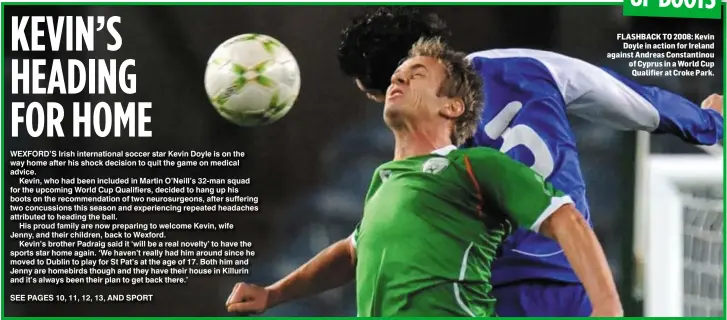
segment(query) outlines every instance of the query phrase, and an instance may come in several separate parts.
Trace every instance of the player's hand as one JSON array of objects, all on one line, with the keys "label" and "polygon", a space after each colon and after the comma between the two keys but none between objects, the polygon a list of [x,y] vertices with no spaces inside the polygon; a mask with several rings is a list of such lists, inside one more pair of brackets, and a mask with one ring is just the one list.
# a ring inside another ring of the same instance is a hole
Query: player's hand
[{"label": "player's hand", "polygon": [[707,109],[711,109],[718,112],[718,113],[723,114],[723,106],[724,102],[723,100],[723,96],[718,94],[713,94],[709,96],[701,103],[701,107]]},{"label": "player's hand", "polygon": [[232,312],[246,314],[258,314],[263,312],[267,309],[269,297],[270,296],[269,291],[265,288],[250,284],[240,282],[240,283],[235,284],[229,297],[226,303],[227,311]]}]

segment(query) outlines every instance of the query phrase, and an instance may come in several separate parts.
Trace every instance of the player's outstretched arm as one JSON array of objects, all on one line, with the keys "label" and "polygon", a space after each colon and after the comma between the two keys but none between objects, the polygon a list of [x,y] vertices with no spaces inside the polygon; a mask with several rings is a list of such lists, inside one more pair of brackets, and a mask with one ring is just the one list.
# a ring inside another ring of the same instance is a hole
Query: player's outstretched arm
[{"label": "player's outstretched arm", "polygon": [[[564,83],[558,85],[563,93],[567,112],[574,115],[621,130],[635,130],[674,135],[690,143],[702,145],[713,145],[719,142],[722,137],[723,127],[722,102],[701,106],[679,95],[659,87],[643,85],[613,71],[595,66],[584,61],[565,56],[559,56],[558,61],[563,62],[553,64],[559,75],[559,81]],[[721,98],[721,95],[713,95],[708,98],[717,96]]]},{"label": "player's outstretched arm", "polygon": [[493,149],[483,148],[471,148],[466,151],[465,162],[468,174],[475,185],[475,190],[480,190],[484,215],[499,214],[520,226],[549,236],[559,243],[577,275],[583,283],[591,301],[594,310],[593,315],[600,316],[622,316],[622,309],[614,281],[601,246],[585,218],[574,206],[572,199],[567,195],[554,188],[535,172],[526,166]]},{"label": "player's outstretched arm", "polygon": [[617,317],[623,316],[623,311],[614,280],[603,250],[595,234],[580,212],[571,203],[560,207],[543,222],[540,228],[540,233],[549,237],[558,242],[576,274],[583,284],[585,288],[593,307],[592,316]]},{"label": "player's outstretched arm", "polygon": [[245,283],[236,283],[226,303],[228,312],[245,313],[261,313],[270,308],[285,302],[296,299],[311,296],[343,285],[351,281],[355,274],[355,253],[352,241],[348,238],[337,242],[322,251],[308,262],[281,280],[267,287],[262,287]]}]

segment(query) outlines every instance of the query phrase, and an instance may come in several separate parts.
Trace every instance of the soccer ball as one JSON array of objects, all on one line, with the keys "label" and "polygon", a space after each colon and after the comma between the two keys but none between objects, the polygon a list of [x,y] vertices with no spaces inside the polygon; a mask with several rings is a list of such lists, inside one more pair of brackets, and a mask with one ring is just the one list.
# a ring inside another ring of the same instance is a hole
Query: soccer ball
[{"label": "soccer ball", "polygon": [[269,36],[258,34],[242,34],[229,39],[218,46],[209,58],[205,74],[205,89],[212,104],[223,117],[240,126],[259,126],[269,124],[278,120],[288,113],[296,100],[300,90],[300,73],[298,64],[292,53],[279,41]]}]

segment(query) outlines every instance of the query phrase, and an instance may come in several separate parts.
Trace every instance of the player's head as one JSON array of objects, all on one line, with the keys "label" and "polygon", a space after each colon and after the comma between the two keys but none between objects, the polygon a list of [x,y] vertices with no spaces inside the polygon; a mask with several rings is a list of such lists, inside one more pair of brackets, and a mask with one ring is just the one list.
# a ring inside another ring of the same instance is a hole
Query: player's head
[{"label": "player's head", "polygon": [[402,59],[406,57],[412,45],[419,39],[423,37],[438,37],[443,40],[450,35],[446,25],[440,18],[433,14],[427,14],[410,7],[382,7],[354,19],[352,24],[341,32],[341,42],[337,55],[340,67],[346,75],[354,78],[359,88],[371,98],[381,102],[388,86],[390,77]]},{"label": "player's head", "polygon": [[398,126],[419,127],[427,125],[441,126],[447,129],[453,144],[459,145],[473,135],[483,107],[482,81],[464,54],[453,50],[437,38],[420,39],[411,49],[408,56],[392,75],[386,94],[384,116],[388,125],[394,129]]}]

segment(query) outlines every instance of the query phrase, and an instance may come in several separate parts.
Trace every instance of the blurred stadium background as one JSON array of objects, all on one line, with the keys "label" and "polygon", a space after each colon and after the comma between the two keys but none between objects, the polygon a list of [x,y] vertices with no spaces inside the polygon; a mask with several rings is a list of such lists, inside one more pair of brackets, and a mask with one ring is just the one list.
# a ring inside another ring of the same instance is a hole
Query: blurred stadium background
[{"label": "blurred stadium background", "polygon": [[[110,310],[119,315],[177,315],[181,316],[226,315],[223,304],[234,282],[241,281],[268,284],[287,274],[329,244],[348,235],[360,216],[363,196],[374,167],[391,158],[392,138],[381,120],[381,107],[366,100],[338,70],[335,58],[339,30],[363,7],[255,7],[233,6],[209,7],[185,6],[33,7],[7,6],[4,11],[6,31],[11,15],[121,15],[122,50],[116,53],[5,52],[5,67],[14,58],[136,58],[139,88],[135,101],[153,101],[153,139],[5,139],[7,148],[30,148],[154,150],[181,149],[243,150],[249,154],[239,170],[215,170],[214,174],[252,176],[253,186],[242,191],[260,197],[262,212],[214,217],[237,224],[235,233],[224,238],[252,240],[258,253],[252,264],[249,278],[199,277],[184,287],[172,286],[156,289],[157,299],[154,304],[127,306],[122,305],[56,306],[38,308],[27,305],[6,305],[6,315],[99,315]],[[671,296],[678,305],[670,310],[686,315],[723,315],[723,199],[721,167],[705,172],[706,180],[673,178],[675,189],[656,191],[645,188],[636,195],[637,176],[645,176],[652,154],[683,155],[705,155],[704,151],[670,137],[652,136],[638,141],[636,133],[616,131],[573,118],[597,234],[603,243],[620,287],[628,316],[643,315],[646,283],[658,282],[681,291]],[[711,32],[716,38],[715,78],[639,78],[640,83],[653,84],[675,91],[697,102],[713,92],[723,93],[723,34],[721,21],[622,17],[621,6],[520,6],[492,7],[459,6],[423,8],[439,13],[452,27],[454,46],[467,51],[504,47],[526,47],[557,51],[629,74],[626,60],[606,60],[606,52],[620,50],[615,34],[619,32]],[[286,118],[266,128],[239,129],[220,118],[206,100],[201,82],[207,57],[218,44],[235,34],[261,32],[278,38],[296,54],[303,74],[300,100]],[[350,286],[276,308],[265,314],[272,316],[355,316],[353,290]],[[683,208],[669,207],[675,232],[652,233],[642,223],[655,220],[653,200],[673,194],[677,189]],[[683,245],[683,259],[650,255],[670,248],[653,241],[659,237]],[[645,272],[649,261],[668,267],[656,278]],[[39,98],[64,102],[111,97],[45,97]],[[139,169],[132,174],[165,175],[175,171],[160,169]],[[703,167],[698,163],[668,159],[667,164],[677,164],[679,168]],[[177,215],[163,219],[200,220],[201,216]],[[668,261],[683,261],[671,266],[683,269],[683,273],[671,273]],[[67,293],[75,289],[63,286],[44,290]],[[5,92],[9,93],[10,70],[5,68]],[[62,168],[52,174],[74,174],[74,168]],[[23,96],[7,96],[5,102],[31,99]],[[192,170],[195,175],[213,174],[209,169]]]}]

